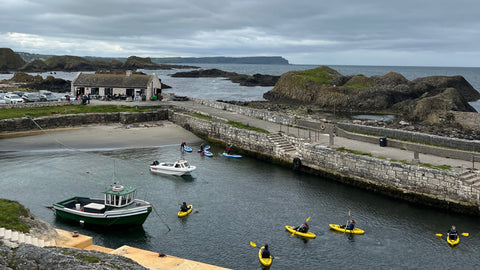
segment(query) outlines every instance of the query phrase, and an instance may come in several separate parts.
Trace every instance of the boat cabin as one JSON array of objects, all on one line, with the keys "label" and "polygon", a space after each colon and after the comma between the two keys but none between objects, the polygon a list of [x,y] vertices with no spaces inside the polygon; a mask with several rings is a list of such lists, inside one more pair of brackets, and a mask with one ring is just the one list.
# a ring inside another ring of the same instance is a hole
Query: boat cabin
[{"label": "boat cabin", "polygon": [[120,185],[112,185],[108,190],[104,192],[104,196],[105,204],[106,206],[119,207],[123,207],[128,205],[134,202],[136,194],[136,188],[125,188],[124,186]]},{"label": "boat cabin", "polygon": [[175,163],[175,168],[189,168],[190,166],[188,162],[189,161],[184,160],[180,160]]}]

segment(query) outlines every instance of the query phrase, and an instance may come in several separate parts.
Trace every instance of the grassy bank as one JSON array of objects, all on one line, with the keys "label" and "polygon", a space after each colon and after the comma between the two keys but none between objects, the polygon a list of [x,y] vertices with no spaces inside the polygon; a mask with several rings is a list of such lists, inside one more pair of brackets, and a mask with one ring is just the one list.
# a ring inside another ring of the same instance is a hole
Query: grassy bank
[{"label": "grassy bank", "polygon": [[21,118],[27,116],[27,115],[33,117],[50,116],[58,114],[70,114],[93,113],[104,113],[127,112],[147,112],[156,107],[145,107],[129,106],[107,105],[98,105],[94,106],[90,105],[89,106],[81,105],[68,105],[64,106],[41,107],[29,108],[17,108],[5,109],[1,110],[0,116],[0,120],[5,119],[17,118]]},{"label": "grassy bank", "polygon": [[25,233],[29,233],[30,226],[26,223],[20,218],[21,216],[25,217],[29,217],[29,211],[17,202],[4,199],[0,199],[0,227],[4,227],[4,228],[22,232]]}]

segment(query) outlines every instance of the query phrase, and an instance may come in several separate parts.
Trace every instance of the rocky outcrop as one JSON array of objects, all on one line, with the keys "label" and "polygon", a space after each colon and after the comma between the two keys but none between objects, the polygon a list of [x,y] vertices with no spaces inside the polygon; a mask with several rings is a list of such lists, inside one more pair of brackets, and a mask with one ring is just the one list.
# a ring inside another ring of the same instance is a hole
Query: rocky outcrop
[{"label": "rocky outcrop", "polygon": [[9,247],[0,243],[0,269],[90,269],[99,269],[103,270],[110,269],[114,270],[119,269],[147,269],[130,259],[119,255],[112,255],[107,253],[96,251],[88,251],[77,249],[53,247],[47,248],[42,248],[27,244],[21,244],[15,248]]},{"label": "rocky outcrop", "polygon": [[13,71],[34,72],[59,71],[75,72],[76,71],[95,71],[105,69],[114,70],[119,69],[123,70],[130,69],[171,69],[194,68],[199,68],[194,66],[179,65],[161,64],[153,63],[150,58],[144,58],[133,56],[129,57],[124,64],[117,59],[105,58],[92,58],[91,60],[81,57],[68,55],[60,56],[50,56],[46,59],[35,58],[35,59],[27,63],[22,59],[20,55],[7,48],[0,48],[0,72],[9,72]]},{"label": "rocky outcrop", "polygon": [[235,83],[238,83],[243,86],[274,86],[277,82],[280,76],[266,75],[260,74],[248,75],[240,74],[233,72],[228,72],[217,69],[202,69],[186,72],[178,72],[169,76],[176,77],[186,77],[190,78],[209,77],[223,77],[228,79]]},{"label": "rocky outcrop", "polygon": [[44,79],[39,75],[34,76],[23,72],[16,72],[13,77],[9,80],[5,80],[1,83],[9,83],[17,86],[21,85],[22,88],[32,90],[38,90],[47,89],[54,92],[69,92],[71,89],[71,82],[67,80],[56,78],[52,76],[48,76]]},{"label": "rocky outcrop", "polygon": [[21,57],[12,50],[8,48],[0,48],[0,72],[6,72],[10,70],[14,70],[19,68],[23,66],[25,62]]},{"label": "rocky outcrop", "polygon": [[436,76],[421,78],[410,81],[398,73],[390,72],[383,76],[377,76],[367,77],[363,75],[345,76],[328,67],[323,66],[312,70],[296,71],[288,72],[282,75],[278,82],[272,90],[264,94],[264,98],[270,101],[298,104],[308,104],[331,110],[335,107],[337,111],[355,112],[386,113],[403,114],[404,118],[413,121],[424,121],[430,123],[438,123],[446,111],[456,111],[475,112],[474,108],[467,103],[480,99],[480,93],[473,88],[462,76]]}]

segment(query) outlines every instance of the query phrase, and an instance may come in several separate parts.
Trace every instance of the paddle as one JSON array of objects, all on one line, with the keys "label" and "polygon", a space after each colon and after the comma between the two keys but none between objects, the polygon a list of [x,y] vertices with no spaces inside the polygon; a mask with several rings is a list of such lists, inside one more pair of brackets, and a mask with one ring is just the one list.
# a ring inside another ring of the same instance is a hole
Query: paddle
[{"label": "paddle", "polygon": [[[253,247],[255,247],[259,248],[254,242],[250,241],[250,245]],[[281,258],[274,256],[270,256],[274,259],[279,259]]]},{"label": "paddle", "polygon": [[344,231],[344,235],[346,232],[348,223],[350,219],[350,215],[351,215],[350,209],[349,208],[348,215],[348,220],[346,225],[345,226]]},{"label": "paddle", "polygon": [[[192,212],[194,210],[194,213],[198,213],[199,211],[197,209],[192,209]],[[178,203],[179,202],[173,201],[173,203],[177,205],[182,205]]]},{"label": "paddle", "polygon": [[[468,237],[469,235],[469,233],[461,233],[462,236]],[[442,237],[442,234],[439,233],[434,235],[438,236],[436,237]]]},{"label": "paddle", "polygon": [[[292,233],[290,237],[294,236],[296,234],[297,230],[293,230],[295,231]],[[311,217],[308,217],[306,220],[307,223],[309,221]]]}]

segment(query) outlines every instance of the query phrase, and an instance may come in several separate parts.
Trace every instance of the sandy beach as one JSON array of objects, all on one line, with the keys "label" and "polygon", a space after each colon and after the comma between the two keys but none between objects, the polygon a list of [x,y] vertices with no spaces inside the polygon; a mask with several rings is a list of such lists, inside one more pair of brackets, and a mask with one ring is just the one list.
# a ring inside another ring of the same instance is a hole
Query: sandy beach
[{"label": "sandy beach", "polygon": [[15,133],[6,133],[0,134],[0,151],[8,151],[42,150],[68,148],[73,149],[104,149],[146,147],[153,147],[165,145],[172,145],[176,144],[180,145],[182,141],[192,144],[201,142],[202,140],[190,132],[168,121],[156,121],[158,122],[138,123],[132,124],[129,126],[117,123],[106,125],[93,125],[70,128],[52,129],[43,131],[38,131]]}]

